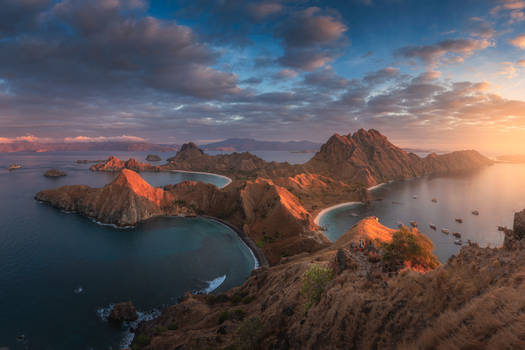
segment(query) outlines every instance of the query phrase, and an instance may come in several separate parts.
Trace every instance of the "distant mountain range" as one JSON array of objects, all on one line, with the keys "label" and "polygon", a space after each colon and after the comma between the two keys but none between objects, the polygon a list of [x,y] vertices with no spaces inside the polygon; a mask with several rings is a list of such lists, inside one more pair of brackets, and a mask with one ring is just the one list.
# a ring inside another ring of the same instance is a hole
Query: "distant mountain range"
[{"label": "distant mountain range", "polygon": [[308,141],[289,141],[285,142],[275,141],[264,141],[246,138],[231,138],[223,141],[215,142],[199,146],[203,149],[209,151],[238,151],[242,152],[247,151],[280,151],[303,152],[315,152],[320,149],[321,143],[316,143]]},{"label": "distant mountain range", "polygon": [[[10,143],[0,143],[0,152],[43,152],[66,151],[141,151],[164,152],[173,152],[179,150],[179,145],[171,144],[157,144],[142,142],[82,142],[68,143],[64,142],[52,143],[22,142],[14,142]],[[240,152],[249,151],[279,151],[302,152],[317,152],[322,144],[308,141],[289,141],[285,142],[273,141],[265,141],[243,138],[232,138],[223,141],[206,144],[200,146],[203,150],[212,151]]]},{"label": "distant mountain range", "polygon": [[161,144],[156,144],[141,142],[82,142],[68,143],[64,142],[58,143],[16,142],[10,143],[0,143],[0,152],[41,152],[72,151],[147,151],[166,152],[177,151],[180,147],[177,145]]}]

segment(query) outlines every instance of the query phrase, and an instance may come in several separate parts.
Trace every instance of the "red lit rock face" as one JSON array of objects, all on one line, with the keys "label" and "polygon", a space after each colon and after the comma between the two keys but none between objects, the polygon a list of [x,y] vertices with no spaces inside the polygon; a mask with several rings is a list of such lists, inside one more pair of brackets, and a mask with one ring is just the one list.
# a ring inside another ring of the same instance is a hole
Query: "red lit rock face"
[{"label": "red lit rock face", "polygon": [[151,171],[155,172],[160,171],[160,167],[151,165],[148,163],[143,163],[139,162],[133,158],[131,158],[127,161],[123,161],[114,156],[110,156],[107,161],[100,163],[95,164],[90,167],[90,170],[95,171],[100,171],[115,172],[119,171],[123,169],[128,169],[139,172],[144,171]]}]

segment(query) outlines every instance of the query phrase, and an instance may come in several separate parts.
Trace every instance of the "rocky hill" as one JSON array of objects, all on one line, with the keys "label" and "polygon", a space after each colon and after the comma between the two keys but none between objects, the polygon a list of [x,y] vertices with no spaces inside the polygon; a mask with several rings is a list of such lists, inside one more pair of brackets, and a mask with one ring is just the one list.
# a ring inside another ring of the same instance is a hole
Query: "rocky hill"
[{"label": "rocky hill", "polygon": [[424,158],[420,158],[416,155],[405,151],[389,142],[387,138],[376,130],[367,130],[361,129],[354,133],[343,136],[335,134],[322,146],[320,151],[309,161],[304,166],[307,171],[324,175],[348,183],[357,183],[367,186],[371,186],[387,181],[404,179],[418,176],[436,174],[445,174],[477,168],[492,164],[493,162],[475,151],[463,151],[440,155],[432,154]]},{"label": "rocky hill", "polygon": [[50,204],[55,207],[68,211],[74,211],[94,219],[102,223],[120,226],[131,226],[153,217],[169,213],[172,209],[170,205],[173,200],[172,195],[160,188],[153,188],[136,173],[125,168],[114,181],[102,188],[93,188],[83,185],[66,186],[56,189],[42,191],[36,194],[36,199]]},{"label": "rocky hill", "polygon": [[139,172],[144,171],[157,172],[161,170],[160,166],[155,166],[145,163],[139,162],[133,158],[131,158],[127,161],[123,161],[114,156],[110,156],[106,161],[95,164],[90,167],[90,171],[98,171],[117,172],[123,169],[127,169]]},{"label": "rocky hill", "polygon": [[205,215],[221,219],[239,228],[261,248],[270,264],[277,264],[283,256],[293,255],[302,252],[312,252],[322,248],[328,244],[328,240],[319,232],[310,213],[305,209],[294,195],[284,188],[267,179],[257,179],[253,181],[237,181],[221,190],[214,185],[188,181],[155,189],[133,171],[128,169],[123,169],[118,177],[111,183],[101,188],[93,188],[83,185],[69,186],[38,192],[35,198],[58,208],[79,213],[105,224],[113,224],[117,226],[133,226],[152,217],[176,215]]},{"label": "rocky hill", "polygon": [[168,152],[172,152],[179,149],[179,145],[159,144],[153,144],[145,142],[59,142],[53,143],[31,142],[12,142],[10,143],[0,143],[0,153],[5,152],[55,152],[59,151],[63,152],[96,151],[147,151]]},{"label": "rocky hill", "polygon": [[[519,349],[525,347],[523,335],[525,322],[525,273],[522,265],[525,260],[525,242],[516,240],[506,248],[481,248],[476,245],[463,246],[459,254],[437,269],[423,273],[406,270],[396,273],[385,271],[381,260],[370,260],[366,252],[350,248],[351,237],[342,237],[339,242],[313,254],[296,256],[276,266],[256,270],[243,285],[220,295],[186,295],[181,302],[165,309],[159,318],[140,324],[133,343],[134,349],[155,350],[174,349],[234,349],[238,348],[255,349]],[[384,237],[390,230],[381,225],[373,218],[368,218],[356,229],[375,237]],[[312,270],[327,278],[317,279],[321,292],[313,303],[309,298],[307,282],[311,282]],[[363,234],[351,230],[346,236]]]}]

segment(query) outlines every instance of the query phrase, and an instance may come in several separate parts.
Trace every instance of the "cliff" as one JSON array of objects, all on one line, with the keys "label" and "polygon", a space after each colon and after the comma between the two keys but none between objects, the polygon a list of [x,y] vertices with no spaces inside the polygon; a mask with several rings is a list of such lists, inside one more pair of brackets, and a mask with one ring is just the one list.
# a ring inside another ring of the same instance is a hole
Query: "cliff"
[{"label": "cliff", "polygon": [[[256,270],[243,285],[218,296],[209,296],[187,294],[181,302],[165,309],[159,318],[139,325],[133,346],[143,350],[220,348],[291,349],[487,349],[524,348],[525,342],[522,336],[525,322],[525,281],[523,269],[525,258],[525,243],[519,240],[512,249],[494,248],[481,248],[476,245],[464,246],[456,257],[451,258],[448,263],[426,273],[407,271],[392,274],[383,270],[381,261],[370,261],[363,252],[348,249],[347,242],[336,242],[329,247],[313,254],[297,256],[279,265]],[[323,284],[319,300],[308,307],[309,302],[303,288],[306,279],[305,274],[313,266],[322,266],[333,271],[332,278]],[[373,219],[367,219],[360,227],[366,235],[381,236],[390,232]]]},{"label": "cliff", "polygon": [[56,189],[40,191],[35,198],[41,201],[46,202],[55,207],[69,211],[74,211],[94,219],[102,223],[113,224],[119,226],[133,226],[140,222],[159,215],[164,215],[172,210],[170,205],[174,198],[162,189],[152,187],[133,171],[124,169],[114,181],[102,188],[93,188],[83,185],[66,186]]},{"label": "cliff", "polygon": [[128,169],[139,172],[144,171],[157,172],[162,169],[158,166],[154,166],[147,163],[143,163],[139,162],[133,158],[131,158],[127,161],[123,161],[114,156],[110,156],[106,161],[92,165],[90,168],[91,171],[102,171],[115,172],[120,171],[123,169]]},{"label": "cliff", "polygon": [[153,217],[171,215],[206,215],[223,220],[243,230],[263,251],[270,264],[277,264],[282,256],[291,255],[306,251],[312,252],[328,245],[328,240],[320,233],[311,216],[295,196],[284,188],[274,184],[271,180],[259,178],[253,181],[236,181],[222,190],[213,185],[188,181],[155,189],[133,171],[125,168],[115,180],[102,188],[93,188],[83,185],[69,186],[38,192],[35,198],[58,208],[79,213],[92,218],[102,223],[120,226],[132,226]]}]

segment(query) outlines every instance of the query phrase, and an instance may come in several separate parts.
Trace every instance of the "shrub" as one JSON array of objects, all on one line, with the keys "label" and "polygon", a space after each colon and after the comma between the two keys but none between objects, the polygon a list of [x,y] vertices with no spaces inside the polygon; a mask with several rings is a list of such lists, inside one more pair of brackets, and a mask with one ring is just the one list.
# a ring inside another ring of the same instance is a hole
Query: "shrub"
[{"label": "shrub", "polygon": [[144,334],[138,334],[140,335],[136,335],[134,339],[132,348],[133,350],[142,348],[143,347],[149,344],[150,340],[148,336]]},{"label": "shrub", "polygon": [[313,265],[302,275],[302,281],[301,294],[307,298],[307,303],[306,307],[307,311],[313,304],[319,303],[322,294],[333,277],[333,272],[330,268],[319,265]]},{"label": "shrub", "polygon": [[218,324],[221,324],[225,321],[229,319],[230,315],[228,311],[224,311],[219,315]]},{"label": "shrub", "polygon": [[168,327],[169,330],[177,330],[178,328],[178,324],[175,322],[173,322],[169,324]]},{"label": "shrub", "polygon": [[388,265],[397,267],[404,266],[406,262],[413,267],[428,269],[436,268],[439,264],[439,262],[433,253],[433,243],[425,236],[419,233],[413,233],[408,230],[409,229],[404,227],[399,231],[395,232],[391,243],[384,243],[383,248],[384,252],[381,260]]},{"label": "shrub", "polygon": [[243,321],[238,330],[239,336],[239,348],[249,350],[255,349],[259,349],[260,345],[264,332],[262,323],[259,318],[254,317]]}]

